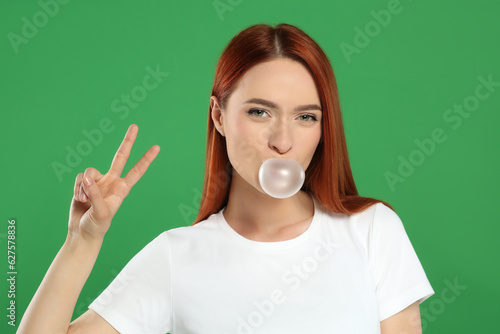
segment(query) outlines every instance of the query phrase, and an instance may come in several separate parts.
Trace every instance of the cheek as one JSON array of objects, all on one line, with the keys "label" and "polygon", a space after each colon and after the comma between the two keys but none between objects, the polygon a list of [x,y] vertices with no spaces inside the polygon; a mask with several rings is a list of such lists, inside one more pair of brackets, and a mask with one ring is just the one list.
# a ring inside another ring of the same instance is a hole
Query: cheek
[{"label": "cheek", "polygon": [[242,121],[232,123],[233,126],[230,129],[230,131],[226,131],[226,139],[228,155],[233,167],[237,169],[239,172],[254,163],[257,158],[258,146],[256,134],[256,129],[251,125]]},{"label": "cheek", "polygon": [[302,152],[302,156],[303,160],[301,162],[304,167],[308,166],[315,152],[320,140],[321,136],[321,127],[312,131],[308,131],[304,132],[302,137],[300,141],[301,145],[299,151]]},{"label": "cheek", "polygon": [[311,136],[313,139],[312,141],[317,144],[318,144],[322,136],[322,126],[321,122],[318,122],[317,126],[314,130]]},{"label": "cheek", "polygon": [[[266,132],[266,128],[260,124],[251,121],[247,119],[243,116],[230,119],[230,131],[228,141],[229,141],[228,145],[235,151],[239,150],[247,152],[253,148],[254,151],[257,151],[258,147],[262,146],[262,144],[266,142],[265,138]],[[236,151],[235,154],[239,154]],[[255,155],[255,152],[252,154]]]}]

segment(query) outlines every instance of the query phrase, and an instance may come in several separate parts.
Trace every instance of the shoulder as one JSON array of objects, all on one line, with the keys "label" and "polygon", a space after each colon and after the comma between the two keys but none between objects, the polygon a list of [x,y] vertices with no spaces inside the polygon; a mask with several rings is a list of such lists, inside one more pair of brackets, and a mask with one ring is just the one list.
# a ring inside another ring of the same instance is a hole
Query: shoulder
[{"label": "shoulder", "polygon": [[350,220],[353,224],[358,225],[366,229],[375,230],[382,228],[397,228],[398,226],[402,226],[402,222],[398,214],[386,205],[382,203],[378,202],[370,206],[364,210],[360,212],[350,215]]},{"label": "shoulder", "polygon": [[214,239],[220,232],[219,214],[213,214],[205,220],[201,221],[195,225],[181,226],[169,229],[163,232],[157,237],[170,245],[182,245],[186,246],[200,244],[201,241],[205,242]]},{"label": "shoulder", "polygon": [[383,203],[377,203],[372,205],[362,212],[351,215],[351,219],[352,228],[365,245],[366,250],[370,253],[376,252],[383,253],[391,249],[395,250],[410,245],[409,237],[402,221],[397,213]]},{"label": "shoulder", "polygon": [[330,211],[326,213],[328,224],[337,234],[342,231],[351,238],[360,242],[367,253],[375,243],[384,242],[400,235],[404,232],[404,227],[398,215],[389,207],[379,202],[371,205],[362,211],[351,214],[343,214],[335,213]]}]

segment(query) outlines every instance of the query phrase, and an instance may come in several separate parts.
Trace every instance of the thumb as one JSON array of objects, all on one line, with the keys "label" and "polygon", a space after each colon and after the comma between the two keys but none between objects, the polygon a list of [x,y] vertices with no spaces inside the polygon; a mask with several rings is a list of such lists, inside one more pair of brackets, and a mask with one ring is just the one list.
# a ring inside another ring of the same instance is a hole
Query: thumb
[{"label": "thumb", "polygon": [[83,188],[91,203],[97,216],[103,216],[107,213],[107,208],[105,204],[99,187],[95,182],[90,176],[85,176],[83,179]]}]

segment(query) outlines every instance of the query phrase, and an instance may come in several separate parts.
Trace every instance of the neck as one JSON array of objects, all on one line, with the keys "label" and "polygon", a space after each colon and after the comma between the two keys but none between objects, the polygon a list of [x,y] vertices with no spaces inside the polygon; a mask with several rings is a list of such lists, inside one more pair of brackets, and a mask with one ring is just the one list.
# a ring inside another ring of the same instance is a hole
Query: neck
[{"label": "neck", "polygon": [[224,216],[229,225],[239,233],[261,239],[269,239],[276,237],[287,235],[300,234],[304,229],[304,223],[308,223],[311,219],[314,213],[314,204],[311,196],[304,191],[300,191],[288,198],[281,199],[277,199],[261,192],[245,181],[240,175],[233,171],[229,195],[228,203],[224,211]]}]

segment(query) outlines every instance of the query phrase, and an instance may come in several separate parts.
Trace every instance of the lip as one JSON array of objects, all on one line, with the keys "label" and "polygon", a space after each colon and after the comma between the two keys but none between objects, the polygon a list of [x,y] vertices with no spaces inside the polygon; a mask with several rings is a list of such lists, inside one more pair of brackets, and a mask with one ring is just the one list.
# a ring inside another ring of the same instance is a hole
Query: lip
[{"label": "lip", "polygon": [[270,157],[265,159],[264,159],[260,162],[263,163],[268,160],[273,159],[286,159],[290,160],[299,161],[293,158],[287,157]]}]

